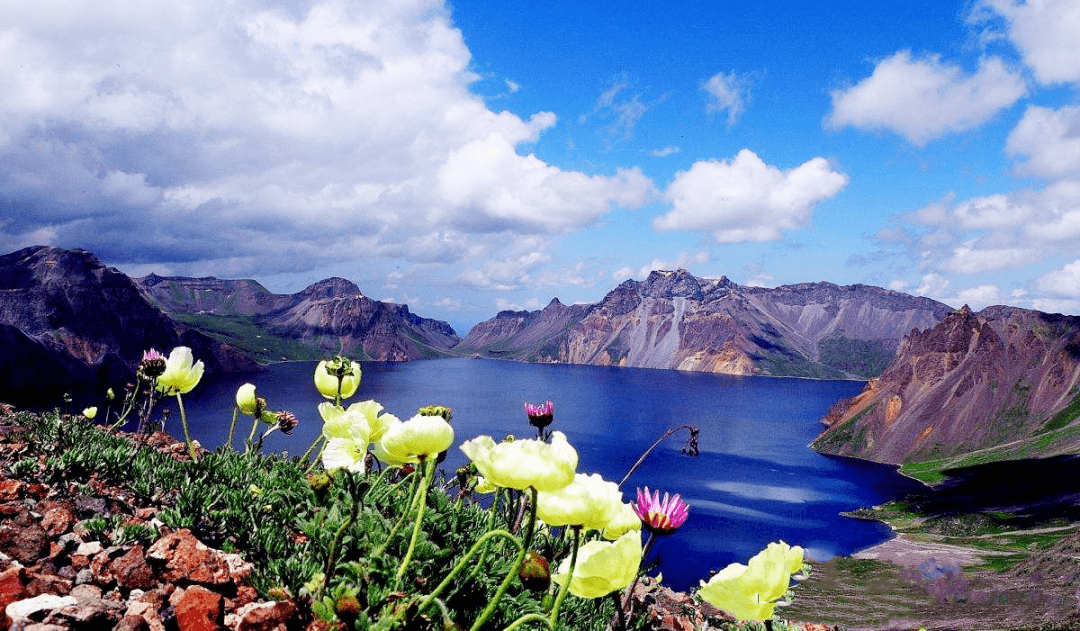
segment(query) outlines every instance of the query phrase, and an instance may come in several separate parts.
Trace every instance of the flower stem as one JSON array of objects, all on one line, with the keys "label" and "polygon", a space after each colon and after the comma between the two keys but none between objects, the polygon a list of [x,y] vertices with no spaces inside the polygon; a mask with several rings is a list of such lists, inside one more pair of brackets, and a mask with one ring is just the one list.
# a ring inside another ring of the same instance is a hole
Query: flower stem
[{"label": "flower stem", "polygon": [[548,620],[546,616],[536,613],[530,613],[520,617],[507,627],[504,631],[512,631],[530,622],[541,622],[550,629],[554,629],[554,628],[550,620]]},{"label": "flower stem", "polygon": [[426,497],[428,488],[434,472],[434,460],[422,457],[421,462],[424,472],[418,493],[418,501],[419,505],[413,531],[408,548],[395,577],[395,589],[399,586],[413,554],[418,537],[426,507]]},{"label": "flower stem", "polygon": [[198,461],[198,455],[191,438],[187,422],[185,409],[183,405],[181,394],[178,392],[175,394],[180,413],[182,426],[186,443],[192,460],[196,462]]},{"label": "flower stem", "polygon": [[572,580],[576,564],[579,546],[580,534],[582,528],[579,524],[572,527],[574,533],[570,567],[565,582],[561,585],[550,616],[551,626],[554,627],[562,604],[565,598]]},{"label": "flower stem", "polygon": [[344,471],[349,488],[350,496],[352,499],[352,505],[348,519],[340,526],[331,545],[327,561],[327,565],[321,590],[320,597],[329,587],[330,582],[344,536],[349,527],[354,523],[358,515],[360,504],[360,499],[356,494],[355,481],[351,472]]},{"label": "flower stem", "polygon": [[[515,545],[522,547],[515,537],[505,530],[491,530],[480,537],[431,594],[426,597],[419,606],[418,612],[422,612],[452,582],[454,578],[464,570],[468,561],[483,549],[482,555],[486,550],[488,541],[495,537],[503,537],[510,540]],[[483,564],[481,560],[477,565]]]},{"label": "flower stem", "polygon": [[[518,555],[506,577],[490,602],[472,626],[470,631],[478,631],[494,612],[499,601],[506,592],[513,579],[517,577],[518,572],[528,551],[527,547],[522,544]],[[531,540],[536,521],[536,504],[537,490],[533,487],[528,487],[531,495],[531,506],[529,519],[524,540]]]},{"label": "flower stem", "polygon": [[232,417],[228,434],[225,444],[227,446],[231,449],[233,449],[233,442],[236,425],[237,424],[239,408],[234,406]]}]

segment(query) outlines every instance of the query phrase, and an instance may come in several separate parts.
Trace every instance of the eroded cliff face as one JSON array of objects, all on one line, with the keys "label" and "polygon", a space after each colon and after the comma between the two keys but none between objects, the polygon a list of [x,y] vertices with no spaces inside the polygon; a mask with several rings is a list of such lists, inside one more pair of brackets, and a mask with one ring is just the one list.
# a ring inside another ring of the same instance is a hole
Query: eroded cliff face
[{"label": "eroded cliff face", "polygon": [[[879,379],[871,380],[862,393],[835,406],[824,421],[828,427],[813,445],[819,451],[895,464],[930,460],[994,448],[1017,441],[1018,456],[1047,455],[1080,447],[1080,433],[1069,430],[1080,415],[1080,317],[1056,315],[1009,307],[990,307],[976,314],[965,306],[928,331],[912,332],[902,343],[895,358]],[[1043,436],[1045,445],[1026,445],[1020,454],[1018,441]]]},{"label": "eroded cliff face", "polygon": [[343,353],[355,359],[399,361],[444,355],[460,341],[450,324],[417,316],[406,306],[371,300],[352,282],[341,278],[331,278],[320,281],[294,294],[273,294],[253,280],[223,280],[212,278],[157,277],[152,275],[136,280],[150,299],[170,313],[198,314],[224,316],[251,316],[256,326],[317,348],[327,355]]},{"label": "eroded cliff face", "polygon": [[176,322],[146,301],[129,277],[104,265],[89,252],[38,246],[0,256],[0,338],[4,339],[0,360],[0,400],[21,405],[56,404],[65,391],[93,390],[99,400],[106,388],[113,387],[118,392],[130,380],[144,350],[153,347],[167,353],[173,346],[188,345],[210,371],[256,370],[258,366],[244,354]]},{"label": "eroded cliff face", "polygon": [[934,326],[950,309],[934,301],[867,286],[840,287],[826,283],[795,285],[773,289],[742,287],[726,279],[700,279],[683,270],[651,273],[646,282],[625,281],[597,304],[567,307],[556,300],[539,312],[504,312],[472,329],[460,348],[486,355],[526,360],[703,371],[736,375],[785,375],[838,378],[864,378],[879,373],[893,355],[901,337],[912,329]]}]

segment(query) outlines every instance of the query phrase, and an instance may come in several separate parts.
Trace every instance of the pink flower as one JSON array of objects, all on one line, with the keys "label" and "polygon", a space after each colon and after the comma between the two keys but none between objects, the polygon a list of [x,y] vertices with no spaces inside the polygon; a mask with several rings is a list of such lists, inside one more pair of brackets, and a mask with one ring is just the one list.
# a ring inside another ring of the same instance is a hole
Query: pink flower
[{"label": "pink flower", "polygon": [[554,405],[552,401],[548,400],[542,404],[538,405],[525,402],[524,405],[525,412],[529,419],[530,424],[541,429],[550,425],[553,419],[553,411]]},{"label": "pink flower", "polygon": [[689,512],[689,507],[678,494],[671,496],[665,492],[661,501],[659,490],[650,495],[649,487],[645,487],[644,492],[639,488],[637,492],[637,501],[634,505],[634,509],[646,530],[657,535],[665,535],[673,533],[687,520]]}]

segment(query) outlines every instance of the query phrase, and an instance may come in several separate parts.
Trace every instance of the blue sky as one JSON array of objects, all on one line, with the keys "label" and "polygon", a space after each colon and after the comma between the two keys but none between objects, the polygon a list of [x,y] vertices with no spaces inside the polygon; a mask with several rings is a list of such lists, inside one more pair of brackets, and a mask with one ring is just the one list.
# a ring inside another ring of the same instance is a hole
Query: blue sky
[{"label": "blue sky", "polygon": [[460,332],[503,309],[538,309],[552,300],[593,303],[626,278],[644,279],[651,269],[686,268],[696,275],[766,286],[818,281],[872,284],[975,308],[1001,304],[1080,314],[1080,5],[1073,0],[826,2],[497,2],[469,0],[98,2],[0,2],[0,250],[39,244],[85,248],[127,273],[255,278],[275,292],[292,292],[334,274],[352,279],[369,297],[406,303],[418,314],[450,321]]}]

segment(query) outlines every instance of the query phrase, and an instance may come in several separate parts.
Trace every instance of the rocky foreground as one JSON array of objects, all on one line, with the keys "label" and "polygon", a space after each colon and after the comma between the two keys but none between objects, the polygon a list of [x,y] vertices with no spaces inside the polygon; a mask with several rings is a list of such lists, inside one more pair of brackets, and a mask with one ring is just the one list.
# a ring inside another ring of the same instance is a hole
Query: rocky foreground
[{"label": "rocky foreground", "polygon": [[[132,490],[102,482],[94,473],[87,480],[67,479],[58,482],[28,481],[9,474],[22,463],[46,461],[44,446],[12,439],[22,434],[16,415],[0,403],[0,628],[33,631],[121,629],[128,631],[281,630],[320,631],[334,627],[312,617],[310,603],[289,593],[260,594],[250,582],[255,567],[239,553],[229,553],[210,547],[189,529],[170,529],[155,519],[163,507],[142,503]],[[640,628],[673,631],[741,628],[729,615],[644,578],[633,594]],[[160,431],[149,436],[129,435],[130,439],[182,461],[188,458],[185,444]],[[828,631],[836,628],[825,625],[780,623],[776,628],[797,631]]]}]

